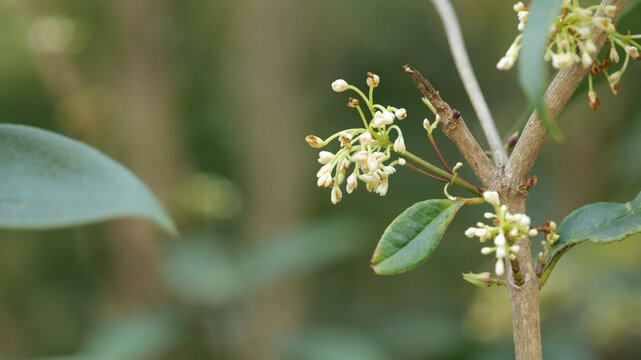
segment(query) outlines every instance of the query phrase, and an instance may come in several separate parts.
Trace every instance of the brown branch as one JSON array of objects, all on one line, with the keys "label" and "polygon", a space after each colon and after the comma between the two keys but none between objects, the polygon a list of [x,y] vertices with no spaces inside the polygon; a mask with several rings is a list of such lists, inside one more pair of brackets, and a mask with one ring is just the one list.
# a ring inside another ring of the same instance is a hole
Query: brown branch
[{"label": "brown branch", "polygon": [[416,85],[421,93],[426,96],[437,112],[441,119],[442,129],[445,134],[453,141],[474,172],[485,186],[491,183],[496,169],[474,137],[469,130],[460,114],[455,114],[449,105],[441,98],[439,94],[429,82],[417,71],[407,64],[404,68]]},{"label": "brown branch", "polygon": [[[535,111],[531,116],[507,163],[506,174],[515,184],[524,184],[527,180],[528,176],[541,148],[546,136],[546,129],[542,125],[538,115]],[[545,102],[547,111],[551,120],[556,120],[559,115],[568,102],[571,96],[587,74],[590,69],[585,69],[578,63],[567,69],[559,71],[545,93]],[[607,37],[605,32],[593,26],[592,32],[593,40],[599,51],[603,45]],[[600,5],[615,5],[618,10],[613,19],[616,19],[627,4],[629,0],[603,0]],[[600,11],[594,16],[607,16]],[[598,51],[591,57],[595,58]]]}]

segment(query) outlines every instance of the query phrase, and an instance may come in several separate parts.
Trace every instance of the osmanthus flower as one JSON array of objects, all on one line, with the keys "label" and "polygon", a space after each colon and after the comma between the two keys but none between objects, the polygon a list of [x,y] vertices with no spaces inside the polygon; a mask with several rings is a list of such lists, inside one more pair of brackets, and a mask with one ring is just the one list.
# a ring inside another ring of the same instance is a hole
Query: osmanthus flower
[{"label": "osmanthus flower", "polygon": [[537,235],[537,230],[530,227],[531,222],[529,217],[524,214],[510,214],[505,205],[501,205],[498,193],[491,191],[487,191],[483,193],[483,197],[488,203],[494,207],[496,213],[485,213],[485,218],[489,219],[493,219],[493,224],[489,225],[479,222],[476,227],[470,227],[465,231],[465,235],[470,238],[478,237],[481,243],[491,242],[491,245],[481,249],[481,253],[485,255],[491,254],[495,254],[495,275],[502,276],[505,272],[505,259],[514,260],[519,250],[519,246],[515,242],[525,238]]},{"label": "osmanthus flower", "polygon": [[[600,5],[581,7],[579,0],[565,0],[562,5],[561,12],[549,30],[548,42],[544,57],[545,61],[550,61],[553,67],[560,70],[566,69],[575,64],[581,64],[585,69],[590,68],[589,83],[588,104],[595,111],[600,103],[592,84],[592,76],[604,74],[614,94],[618,93],[620,89],[619,84],[621,77],[627,68],[629,58],[640,60],[639,50],[640,46],[636,41],[641,35],[622,34],[618,32],[612,18],[617,14],[617,7],[613,5],[604,6]],[[504,56],[499,60],[496,66],[498,70],[510,70],[518,59],[523,34],[519,34],[515,39]],[[591,31],[592,26],[607,32],[608,56],[601,60],[597,58],[597,48],[593,41]],[[529,10],[521,1],[513,6],[519,20],[518,31],[524,31],[529,15]],[[626,56],[623,66],[617,71],[610,74],[607,69],[620,61],[617,46],[625,52]]]},{"label": "osmanthus flower", "polygon": [[[345,190],[348,194],[353,192],[358,186],[359,181],[365,184],[365,188],[370,192],[374,192],[382,196],[387,194],[389,187],[389,177],[396,172],[395,165],[405,165],[405,158],[392,159],[393,153],[401,154],[405,153],[406,148],[402,132],[398,126],[394,125],[394,121],[406,118],[407,114],[406,109],[376,104],[373,100],[373,91],[380,83],[380,76],[368,72],[366,82],[369,88],[369,97],[354,86],[341,79],[335,81],[330,85],[335,92],[342,92],[348,90],[352,90],[365,102],[367,115],[361,108],[359,99],[349,97],[348,106],[358,111],[364,127],[341,130],[324,140],[314,135],[307,136],[306,141],[312,148],[323,148],[336,140],[339,146],[337,152],[320,151],[318,161],[322,165],[317,174],[317,185],[322,188],[331,188],[331,202],[335,204],[341,201],[343,194],[341,187],[345,182]],[[393,133],[397,136],[392,140]]]}]

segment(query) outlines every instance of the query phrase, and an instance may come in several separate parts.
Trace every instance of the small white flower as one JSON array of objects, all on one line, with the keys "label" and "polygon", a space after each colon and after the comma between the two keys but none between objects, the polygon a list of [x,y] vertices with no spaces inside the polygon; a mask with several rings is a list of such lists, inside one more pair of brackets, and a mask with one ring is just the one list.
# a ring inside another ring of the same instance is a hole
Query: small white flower
[{"label": "small white flower", "polygon": [[591,31],[589,27],[582,27],[577,30],[577,32],[584,38],[589,38],[591,34]]},{"label": "small white flower", "polygon": [[330,169],[331,168],[329,164],[325,164],[327,165],[322,166],[317,173],[316,177],[320,177],[325,174],[329,173]]},{"label": "small white flower", "polygon": [[305,140],[308,144],[310,146],[314,148],[322,148],[324,143],[323,139],[320,138],[314,135],[310,135],[306,137]]},{"label": "small white flower", "polygon": [[515,227],[516,228],[512,228],[509,232],[509,236],[514,239],[515,238],[518,236],[519,232],[517,228]]},{"label": "small white flower", "polygon": [[496,217],[495,214],[489,212],[485,212],[484,215],[485,218],[487,219],[491,219],[495,217]]},{"label": "small white flower", "polygon": [[406,109],[402,108],[401,108],[397,110],[396,109],[395,115],[397,119],[401,120],[407,117],[407,113]]},{"label": "small white flower", "polygon": [[331,86],[334,91],[337,92],[342,92],[348,89],[348,84],[345,80],[339,79],[335,81],[334,81]]},{"label": "small white flower", "polygon": [[317,184],[318,185],[316,186],[325,188],[330,186],[333,180],[331,174],[329,173],[327,173],[318,178]]},{"label": "small white flower", "polygon": [[394,167],[390,166],[384,166],[383,169],[383,173],[388,176],[395,173],[396,171],[396,169]]},{"label": "small white flower", "polygon": [[367,151],[362,150],[362,151],[359,152],[353,155],[352,154],[351,160],[361,165],[363,165],[367,162],[368,156]]},{"label": "small white flower", "polygon": [[372,143],[372,135],[368,132],[364,132],[366,133],[362,133],[359,137],[359,142],[362,146],[366,146]]},{"label": "small white flower", "polygon": [[636,47],[632,46],[626,46],[625,49],[626,53],[628,54],[635,59],[639,57],[639,51]]},{"label": "small white flower", "polygon": [[592,57],[587,53],[589,52],[584,52],[582,55],[581,61],[584,68],[588,68],[592,65],[593,61]]},{"label": "small white flower", "polygon": [[426,117],[423,122],[423,127],[427,130],[429,130],[431,124],[430,123],[428,119]]},{"label": "small white flower", "polygon": [[614,63],[618,63],[620,60],[620,58],[615,46],[613,45],[610,49],[609,57],[612,62]]},{"label": "small white flower", "polygon": [[605,14],[610,17],[614,17],[615,16],[617,11],[617,7],[614,5],[608,5],[603,8]]},{"label": "small white flower", "polygon": [[494,242],[494,244],[499,247],[501,247],[505,246],[506,242],[505,236],[501,233],[500,233],[495,237]]},{"label": "small white flower", "polygon": [[608,77],[608,81],[611,88],[615,95],[618,91],[616,87],[616,86],[620,80],[621,76],[621,71],[618,71],[613,73]]},{"label": "small white flower", "polygon": [[406,149],[403,137],[399,136],[394,143],[394,151],[395,151],[402,154],[403,153],[407,150]]},{"label": "small white flower", "polygon": [[387,192],[389,187],[389,183],[387,178],[385,178],[378,186],[376,189],[376,193],[377,193],[381,196],[385,196]]},{"label": "small white flower", "polygon": [[527,228],[531,224],[531,220],[529,216],[523,214],[519,214],[521,215],[519,221],[520,225],[523,227]]},{"label": "small white flower", "polygon": [[398,161],[399,165],[404,166],[406,165],[406,160],[403,158],[399,158]]},{"label": "small white flower", "polygon": [[378,151],[377,151],[373,153],[373,156],[380,162],[384,161],[385,156],[386,157],[385,153]]},{"label": "small white flower", "polygon": [[498,206],[500,203],[500,199],[498,193],[493,191],[486,191],[483,193],[483,197],[489,204]]},{"label": "small white flower", "polygon": [[504,263],[502,259],[500,259],[496,262],[495,267],[495,271],[496,275],[500,276],[504,274],[505,269],[504,268]]},{"label": "small white flower", "polygon": [[328,151],[322,151],[319,153],[319,157],[318,161],[319,163],[324,165],[329,163],[334,158],[334,154]]},{"label": "small white flower", "polygon": [[508,255],[507,254],[506,250],[504,246],[501,246],[496,249],[496,257],[500,259],[504,258]]},{"label": "small white flower", "polygon": [[394,123],[395,117],[394,113],[388,111],[384,111],[383,114],[384,120],[384,124],[386,125],[390,125]]},{"label": "small white flower", "polygon": [[467,236],[469,238],[473,238],[475,236],[476,232],[477,229],[473,227],[469,227],[465,232],[465,236]]},{"label": "small white flower", "polygon": [[611,33],[615,31],[616,29],[612,22],[610,18],[604,17],[594,17],[593,19],[596,26],[607,33]]},{"label": "small white flower", "polygon": [[578,18],[582,21],[589,21],[592,16],[592,11],[588,10],[590,9],[580,8],[578,7],[574,9],[574,12]]},{"label": "small white flower", "polygon": [[367,159],[367,165],[370,173],[374,173],[379,167],[379,163],[378,161],[373,154],[371,155],[369,155]]},{"label": "small white flower", "polygon": [[597,50],[596,46],[592,40],[590,39],[585,42],[585,51],[592,54],[596,52]]},{"label": "small white flower", "polygon": [[532,237],[536,236],[538,233],[536,229],[530,229],[528,233],[529,236]]},{"label": "small white flower", "polygon": [[355,173],[353,173],[347,178],[347,182],[346,189],[347,193],[350,194],[356,189],[358,184],[357,177]]},{"label": "small white flower", "polygon": [[550,221],[549,224],[549,226],[552,231],[556,231],[557,227],[556,223],[554,221]]},{"label": "small white flower", "polygon": [[377,75],[372,73],[368,73],[368,78],[367,76],[366,82],[369,87],[377,87],[380,83],[380,77]]},{"label": "small white flower", "polygon": [[569,53],[562,53],[560,54],[554,54],[552,57],[552,63],[553,67],[554,67],[561,70],[570,67],[574,62],[573,54]]},{"label": "small white flower", "polygon": [[496,67],[499,70],[507,70],[511,69],[514,65],[514,61],[511,59],[507,57],[502,57],[497,64]]},{"label": "small white flower", "polygon": [[385,116],[383,112],[379,111],[377,111],[374,116],[374,118],[372,122],[372,125],[375,127],[379,127],[379,128],[384,126],[386,122]]},{"label": "small white flower", "polygon": [[331,202],[334,204],[336,204],[341,201],[342,197],[342,192],[340,188],[341,187],[336,186],[332,188],[331,197]]},{"label": "small white flower", "polygon": [[522,2],[517,2],[519,3],[514,4],[513,8],[515,12],[517,12],[526,11],[527,9]]},{"label": "small white flower", "polygon": [[518,245],[513,245],[510,249],[511,252],[514,253],[518,253],[520,250],[520,246]]},{"label": "small white flower", "polygon": [[484,247],[481,249],[481,253],[484,255],[487,255],[493,252],[494,251],[493,248],[489,247]]}]

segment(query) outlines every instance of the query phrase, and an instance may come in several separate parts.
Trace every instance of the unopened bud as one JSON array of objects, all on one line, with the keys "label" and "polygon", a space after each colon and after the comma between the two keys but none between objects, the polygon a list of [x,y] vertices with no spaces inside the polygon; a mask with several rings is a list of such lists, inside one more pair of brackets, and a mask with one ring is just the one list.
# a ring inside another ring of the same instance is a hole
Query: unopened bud
[{"label": "unopened bud", "polygon": [[487,272],[481,273],[471,273],[463,274],[463,279],[468,282],[474,285],[481,287],[490,287],[493,283],[493,277],[491,273]]},{"label": "unopened bud", "polygon": [[369,87],[376,87],[379,85],[380,81],[380,80],[379,76],[370,72],[367,73],[367,78],[366,82]]},{"label": "unopened bud", "polygon": [[335,81],[334,81],[331,86],[334,91],[337,92],[341,92],[346,91],[349,85],[345,80],[339,79]]},{"label": "unopened bud", "polygon": [[322,148],[324,140],[314,135],[310,135],[305,138],[305,140],[308,145],[314,148]]}]

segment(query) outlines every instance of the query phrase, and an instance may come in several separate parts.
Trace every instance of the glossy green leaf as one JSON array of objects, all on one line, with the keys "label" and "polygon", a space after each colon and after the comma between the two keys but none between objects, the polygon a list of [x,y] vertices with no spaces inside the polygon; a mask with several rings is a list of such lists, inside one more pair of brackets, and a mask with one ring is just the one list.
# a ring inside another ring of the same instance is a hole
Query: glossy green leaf
[{"label": "glossy green leaf", "polygon": [[420,202],[413,205],[402,213],[388,226],[378,244],[371,262],[372,267],[377,274],[386,275],[396,274],[408,271],[418,266],[428,258],[439,244],[445,231],[458,211],[465,202],[464,200],[453,201],[447,200],[437,200],[433,199]]},{"label": "glossy green leaf", "polygon": [[48,131],[20,125],[0,124],[0,173],[2,177],[0,184],[0,228],[9,229],[49,229],[89,223],[123,217],[132,216],[148,219],[154,222],[169,233],[175,233],[174,224],[159,203],[141,181],[125,168],[91,147],[79,142]]},{"label": "glossy green leaf", "polygon": [[551,271],[562,255],[573,246],[588,240],[597,244],[611,243],[625,238],[641,231],[641,192],[633,201],[626,203],[596,203],[585,206],[575,211],[563,220],[559,228],[560,238],[550,251],[546,260],[547,265],[542,275],[542,284],[548,278]]},{"label": "glossy green leaf", "polygon": [[548,131],[549,135],[557,140],[562,140],[562,134],[555,121],[549,118],[545,110],[544,103],[544,95],[548,82],[548,78],[547,65],[544,60],[546,44],[550,25],[554,22],[557,15],[558,15],[562,0],[536,0],[531,3],[527,24],[524,30],[521,49],[518,62],[519,66],[518,71],[520,84],[529,102],[537,111],[542,123]]}]

